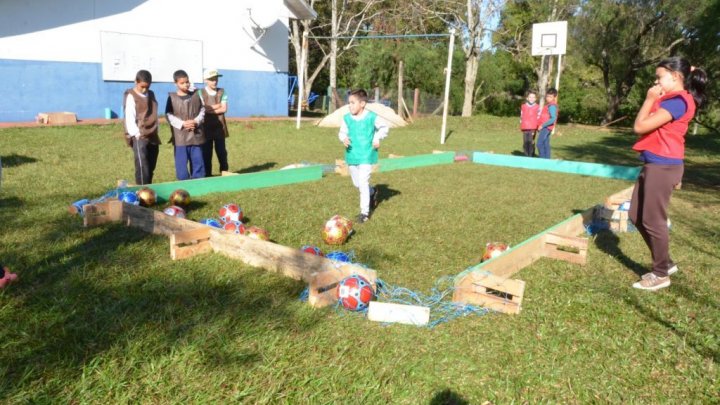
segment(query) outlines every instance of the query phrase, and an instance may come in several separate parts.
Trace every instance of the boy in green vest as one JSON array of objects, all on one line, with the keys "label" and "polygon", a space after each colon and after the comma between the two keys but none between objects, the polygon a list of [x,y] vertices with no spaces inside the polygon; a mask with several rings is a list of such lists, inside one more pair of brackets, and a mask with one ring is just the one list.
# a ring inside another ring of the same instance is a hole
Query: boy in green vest
[{"label": "boy in green vest", "polygon": [[386,137],[389,129],[387,124],[373,112],[365,109],[368,97],[366,91],[362,89],[358,89],[351,92],[349,98],[349,113],[344,116],[339,133],[339,139],[346,146],[345,157],[354,186],[358,188],[360,193],[360,213],[357,218],[357,223],[363,223],[369,221],[371,202],[374,209],[377,204],[377,189],[369,185],[372,166],[377,163],[380,141]]}]

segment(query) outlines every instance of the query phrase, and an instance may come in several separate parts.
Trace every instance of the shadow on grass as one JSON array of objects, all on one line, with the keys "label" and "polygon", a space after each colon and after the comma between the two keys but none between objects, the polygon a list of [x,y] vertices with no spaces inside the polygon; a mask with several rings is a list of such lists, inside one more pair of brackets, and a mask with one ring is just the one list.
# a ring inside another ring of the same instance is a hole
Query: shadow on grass
[{"label": "shadow on grass", "polygon": [[1,164],[2,162],[2,167],[6,167],[6,168],[19,166],[24,164],[37,162],[39,160],[32,157],[21,155],[16,154],[12,153],[14,154],[4,156],[0,156]]},{"label": "shadow on grass", "polygon": [[619,239],[617,235],[611,231],[601,231],[596,236],[594,240],[597,247],[603,252],[614,258],[623,265],[631,270],[640,277],[648,271],[643,265],[633,260],[623,253],[619,246]]},{"label": "shadow on grass", "polygon": [[14,197],[0,197],[0,229],[3,228],[12,221],[15,215],[17,215],[21,208],[25,205],[25,201],[22,198]]},{"label": "shadow on grass", "polygon": [[[709,344],[705,337],[715,335],[717,332],[711,324],[707,326],[696,322],[694,326],[701,329],[708,329],[701,332],[690,333],[685,329],[681,327],[671,320],[667,319],[658,311],[640,302],[637,294],[622,294],[615,292],[614,295],[636,309],[637,312],[647,319],[656,323],[662,326],[674,334],[683,342],[693,349],[697,354],[706,358],[712,359],[715,364],[720,364],[720,352]],[[669,288],[668,293],[674,293],[690,299],[701,305],[706,301],[706,297],[698,297],[692,290],[674,283]],[[714,306],[717,308],[717,302]]]},{"label": "shadow on grass", "polygon": [[469,405],[469,401],[468,401],[460,395],[449,389],[446,389],[442,391],[435,394],[428,404],[433,405]]},{"label": "shadow on grass", "polygon": [[374,186],[377,191],[377,204],[378,206],[383,202],[387,201],[402,193],[398,190],[390,188],[387,184],[378,184]]},{"label": "shadow on grass", "polygon": [[[51,376],[65,375],[69,379],[80,378],[86,365],[103,358],[111,363],[117,360],[147,364],[188,347],[198,351],[202,365],[216,369],[236,368],[240,362],[250,364],[262,360],[257,352],[229,343],[226,336],[263,333],[257,330],[285,328],[295,331],[315,328],[319,315],[299,318],[293,307],[305,285],[294,280],[269,274],[261,270],[251,270],[220,280],[209,272],[195,271],[195,267],[230,259],[207,256],[180,262],[147,259],[149,252],[157,251],[159,237],[117,224],[93,229],[94,236],[88,237],[84,228],[63,232],[64,240],[56,234],[39,243],[67,245],[80,238],[82,242],[47,255],[42,253],[20,259],[26,264],[22,282],[9,292],[22,302],[15,314],[4,317],[3,344],[18,350],[0,350],[0,364],[8,365],[0,382],[0,401],[22,392],[32,392],[31,386]],[[60,387],[47,387],[35,395],[59,394]],[[120,353],[135,353],[124,358]]]},{"label": "shadow on grass", "polygon": [[235,171],[235,173],[242,174],[247,173],[251,173],[263,171],[271,169],[277,165],[277,163],[275,162],[267,162],[265,163],[251,166]]}]

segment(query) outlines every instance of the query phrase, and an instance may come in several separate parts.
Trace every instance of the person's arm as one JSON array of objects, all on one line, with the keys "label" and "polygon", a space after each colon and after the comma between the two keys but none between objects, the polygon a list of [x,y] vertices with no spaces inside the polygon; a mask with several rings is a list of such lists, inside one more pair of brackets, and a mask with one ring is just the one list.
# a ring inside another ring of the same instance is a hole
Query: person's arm
[{"label": "person's arm", "polygon": [[545,122],[540,125],[540,129],[542,129],[546,128],[551,125],[554,124],[557,118],[557,108],[555,105],[551,105],[549,106],[548,107],[549,119]]},{"label": "person's arm", "polygon": [[225,91],[223,89],[223,93],[220,102],[206,107],[206,113],[219,114],[224,114],[227,110],[227,95]]},{"label": "person's arm", "polygon": [[350,145],[349,132],[347,125],[344,119],[342,119],[341,126],[338,135],[339,140],[347,147]]},{"label": "person's arm", "polygon": [[673,117],[670,112],[662,108],[659,109],[651,114],[650,111],[655,102],[662,94],[662,90],[659,85],[655,85],[648,90],[646,98],[637,115],[635,120],[633,129],[636,134],[643,135],[648,133],[671,121]]},{"label": "person's arm", "polygon": [[166,117],[168,121],[171,126],[177,129],[183,129],[183,120],[174,115],[174,111],[172,107],[172,101],[169,96],[166,103]]},{"label": "person's arm", "polygon": [[379,146],[381,140],[387,137],[389,130],[389,126],[387,122],[383,119],[381,117],[377,116],[375,120],[375,133],[373,139],[373,147],[377,149]]},{"label": "person's arm", "polygon": [[137,116],[136,111],[136,105],[133,96],[130,94],[128,94],[125,103],[125,126],[129,137],[139,138],[140,134],[140,131],[136,121]]},{"label": "person's arm", "polygon": [[195,125],[200,125],[204,121],[205,111],[205,106],[201,107],[199,114],[192,120],[197,124]]}]

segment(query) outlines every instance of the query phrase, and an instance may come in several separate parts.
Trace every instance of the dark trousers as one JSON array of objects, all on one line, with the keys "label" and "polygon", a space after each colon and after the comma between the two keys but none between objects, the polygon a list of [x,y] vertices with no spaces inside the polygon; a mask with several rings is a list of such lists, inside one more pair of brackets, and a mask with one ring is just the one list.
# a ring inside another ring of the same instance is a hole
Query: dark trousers
[{"label": "dark trousers", "polygon": [[523,151],[525,156],[530,157],[534,156],[535,146],[533,137],[534,133],[534,130],[522,130],[523,136]]},{"label": "dark trousers", "polygon": [[175,162],[176,176],[178,180],[186,180],[190,178],[201,178],[205,177],[205,171],[203,157],[203,151],[204,145],[187,145],[185,146],[175,146]]},{"label": "dark trousers", "polygon": [[650,250],[652,257],[652,272],[659,277],[668,277],[667,271],[673,265],[669,253],[669,232],[667,224],[667,209],[674,186],[681,182],[684,169],[684,165],[667,165],[645,164],[636,182],[630,206],[629,217],[639,231]]},{"label": "dark trousers", "polygon": [[551,157],[550,146],[550,142],[551,130],[546,128],[542,128],[539,132],[537,141],[537,145],[539,157],[544,158],[550,159]]},{"label": "dark trousers", "polygon": [[159,145],[149,143],[149,140],[143,139],[133,138],[131,146],[133,150],[135,170],[135,183],[139,185],[151,184],[153,179],[154,170],[155,170],[159,153]]},{"label": "dark trousers", "polygon": [[228,171],[229,167],[227,157],[227,152],[225,143],[225,139],[222,135],[214,139],[207,138],[205,145],[204,143],[203,156],[206,177],[210,177],[212,172],[212,168],[213,146],[219,162],[220,171]]}]

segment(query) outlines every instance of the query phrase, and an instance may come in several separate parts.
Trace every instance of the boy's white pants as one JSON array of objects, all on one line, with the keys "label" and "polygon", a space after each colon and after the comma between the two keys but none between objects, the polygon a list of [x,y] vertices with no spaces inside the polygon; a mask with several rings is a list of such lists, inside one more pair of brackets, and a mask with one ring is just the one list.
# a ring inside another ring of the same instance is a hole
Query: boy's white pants
[{"label": "boy's white pants", "polygon": [[361,164],[359,165],[349,165],[349,170],[354,186],[358,188],[360,193],[360,210],[361,214],[369,215],[370,197],[370,193],[371,191],[369,183],[372,168],[372,164]]}]

